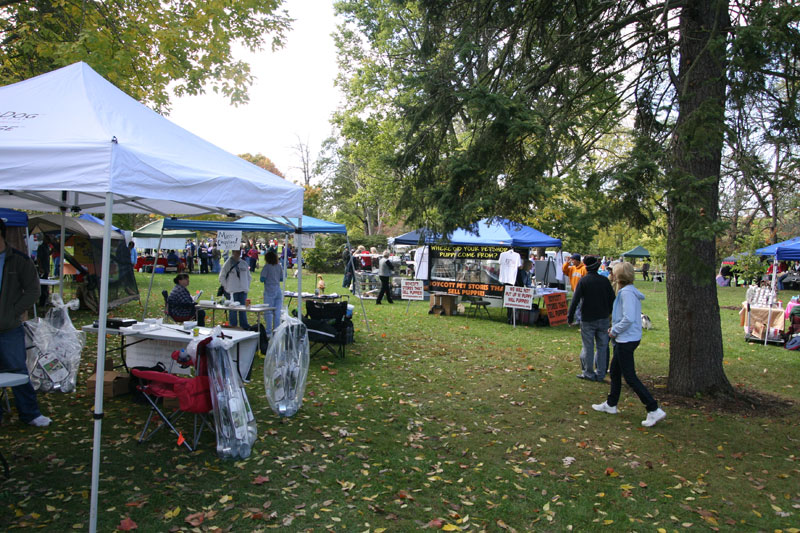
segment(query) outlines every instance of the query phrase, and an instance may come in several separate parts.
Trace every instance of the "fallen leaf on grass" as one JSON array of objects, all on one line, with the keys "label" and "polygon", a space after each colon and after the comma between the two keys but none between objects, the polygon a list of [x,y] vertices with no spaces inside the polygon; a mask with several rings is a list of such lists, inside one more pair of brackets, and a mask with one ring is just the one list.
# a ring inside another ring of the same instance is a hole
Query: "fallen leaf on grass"
[{"label": "fallen leaf on grass", "polygon": [[128,517],[125,517],[116,528],[122,531],[128,531],[137,529],[138,525],[132,520]]},{"label": "fallen leaf on grass", "polygon": [[440,519],[436,518],[431,520],[427,523],[425,527],[439,529],[444,525],[444,522]]},{"label": "fallen leaf on grass", "polygon": [[185,522],[192,526],[196,527],[201,525],[205,519],[205,513],[201,511],[193,514],[191,514],[185,517]]},{"label": "fallen leaf on grass", "polygon": [[252,482],[252,484],[257,485],[261,485],[265,483],[270,481],[270,478],[267,476],[258,475]]}]

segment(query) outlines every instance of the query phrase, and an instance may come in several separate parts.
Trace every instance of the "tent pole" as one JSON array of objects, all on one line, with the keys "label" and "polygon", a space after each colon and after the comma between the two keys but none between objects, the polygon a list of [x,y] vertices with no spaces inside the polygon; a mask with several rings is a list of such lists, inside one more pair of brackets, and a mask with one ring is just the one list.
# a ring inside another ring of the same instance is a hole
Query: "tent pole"
[{"label": "tent pole", "polygon": [[359,285],[355,278],[355,268],[353,260],[353,250],[350,244],[349,235],[346,234],[346,238],[350,259],[349,258],[350,264],[351,272],[353,272],[353,285],[355,289],[355,296],[359,299],[363,314],[366,327],[369,334],[372,334],[371,329],[369,324],[365,307],[363,301],[360,294]]},{"label": "tent pole", "polygon": [[108,284],[110,268],[111,238],[111,221],[113,210],[113,194],[107,191],[105,201],[105,219],[102,254],[100,292],[96,373],[94,417],[94,435],[92,451],[92,465],[90,511],[90,518],[89,529],[90,533],[96,533],[97,529],[98,499],[103,407],[104,369],[106,350],[106,336],[108,308]]},{"label": "tent pole", "polygon": [[147,293],[147,297],[145,301],[142,317],[143,322],[147,315],[148,306],[153,284],[156,267],[158,263],[157,262],[162,242],[164,233],[164,225],[162,219],[162,225],[158,243],[155,253],[154,261],[152,269]]},{"label": "tent pole", "polygon": [[771,324],[772,307],[774,303],[773,295],[776,289],[777,271],[778,267],[777,250],[776,251],[773,262],[771,285],[771,289],[768,302],[768,312],[766,328],[765,334],[764,345],[766,346],[768,341],[769,335],[769,331]]},{"label": "tent pole", "polygon": [[288,278],[287,265],[288,248],[289,236],[289,232],[285,233],[285,237],[283,251],[281,261],[282,261],[283,275],[283,288],[284,294],[286,291]]},{"label": "tent pole", "polygon": [[[61,220],[60,243],[59,272],[59,292],[62,302],[64,301],[63,288],[65,257],[65,220],[66,206],[61,206]],[[63,193],[62,199],[66,200],[66,193]]]},{"label": "tent pole", "polygon": [[302,322],[302,271],[303,267],[302,258],[302,217],[300,217],[298,226],[295,230],[295,242],[297,249],[297,258],[298,274],[297,279],[298,283],[297,296],[297,306],[298,318]]}]

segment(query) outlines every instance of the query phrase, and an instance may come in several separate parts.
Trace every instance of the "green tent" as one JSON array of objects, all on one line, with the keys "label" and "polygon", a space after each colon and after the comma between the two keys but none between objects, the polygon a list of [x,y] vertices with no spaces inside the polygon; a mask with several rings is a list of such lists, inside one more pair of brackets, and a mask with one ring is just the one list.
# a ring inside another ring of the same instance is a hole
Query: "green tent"
[{"label": "green tent", "polygon": [[[146,249],[154,249],[158,247],[159,239],[162,235],[163,219],[159,219],[135,230],[132,234],[137,248]],[[187,230],[164,230],[160,248],[163,249],[184,249],[186,239],[192,238],[196,238],[196,232]]]},{"label": "green tent", "polygon": [[623,257],[636,258],[646,258],[644,257],[650,258],[650,252],[641,246],[637,246],[633,249],[628,251],[621,254]]}]

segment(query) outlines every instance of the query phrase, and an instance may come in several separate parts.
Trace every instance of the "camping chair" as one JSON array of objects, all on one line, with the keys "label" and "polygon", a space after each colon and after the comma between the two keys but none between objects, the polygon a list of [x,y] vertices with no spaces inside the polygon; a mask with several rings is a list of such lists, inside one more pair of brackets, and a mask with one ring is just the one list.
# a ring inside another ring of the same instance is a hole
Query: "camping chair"
[{"label": "camping chair", "polygon": [[488,308],[491,304],[489,301],[483,300],[478,297],[474,296],[462,296],[462,301],[467,302],[469,305],[466,312],[466,316],[470,316],[470,311],[475,318],[481,309],[487,314],[487,317],[491,317]]},{"label": "camping chair", "polygon": [[[196,450],[204,425],[213,432],[214,428],[207,416],[212,410],[212,405],[208,372],[206,346],[211,340],[211,336],[198,343],[194,377],[183,377],[164,372],[135,369],[131,369],[131,374],[142,382],[137,387],[151,408],[138,442],[141,443],[151,438],[161,429],[166,426],[178,437],[177,444],[186,446],[190,452]],[[183,433],[176,428],[175,423],[186,413],[194,414],[193,435],[191,444],[183,437]],[[168,415],[164,412],[163,403],[164,399],[178,399],[178,408]],[[162,423],[148,432],[149,427],[154,418],[160,418]],[[173,356],[177,361],[177,351]]]},{"label": "camping chair", "polygon": [[323,349],[328,349],[334,356],[345,357],[345,345],[352,341],[352,322],[346,318],[347,308],[347,302],[325,303],[310,300],[306,300],[306,316],[302,319],[307,328],[309,341],[320,345],[312,355],[314,355]]},{"label": "camping chair", "polygon": [[169,306],[168,300],[169,294],[167,290],[162,290],[162,295],[164,299],[164,315],[172,321],[177,324],[183,324],[189,318],[178,318],[172,315],[170,311]]},{"label": "camping chair", "polygon": [[800,316],[796,315],[790,315],[790,323],[789,327],[788,336],[791,336],[796,334],[800,334]]}]

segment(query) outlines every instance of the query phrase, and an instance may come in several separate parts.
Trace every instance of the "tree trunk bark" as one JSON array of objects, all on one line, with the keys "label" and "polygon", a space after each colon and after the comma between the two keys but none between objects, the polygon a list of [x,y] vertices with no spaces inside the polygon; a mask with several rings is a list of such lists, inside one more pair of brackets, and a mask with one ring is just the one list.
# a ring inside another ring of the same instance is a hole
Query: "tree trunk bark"
[{"label": "tree trunk bark", "polygon": [[717,290],[714,278],[716,268],[715,227],[718,217],[718,189],[725,123],[724,116],[726,98],[725,59],[725,41],[729,29],[728,0],[695,0],[682,9],[680,20],[680,63],[677,84],[679,113],[673,140],[673,161],[669,171],[667,265],[667,297],[670,337],[669,392],[681,395],[732,393],[732,388],[723,370],[723,350]]}]

